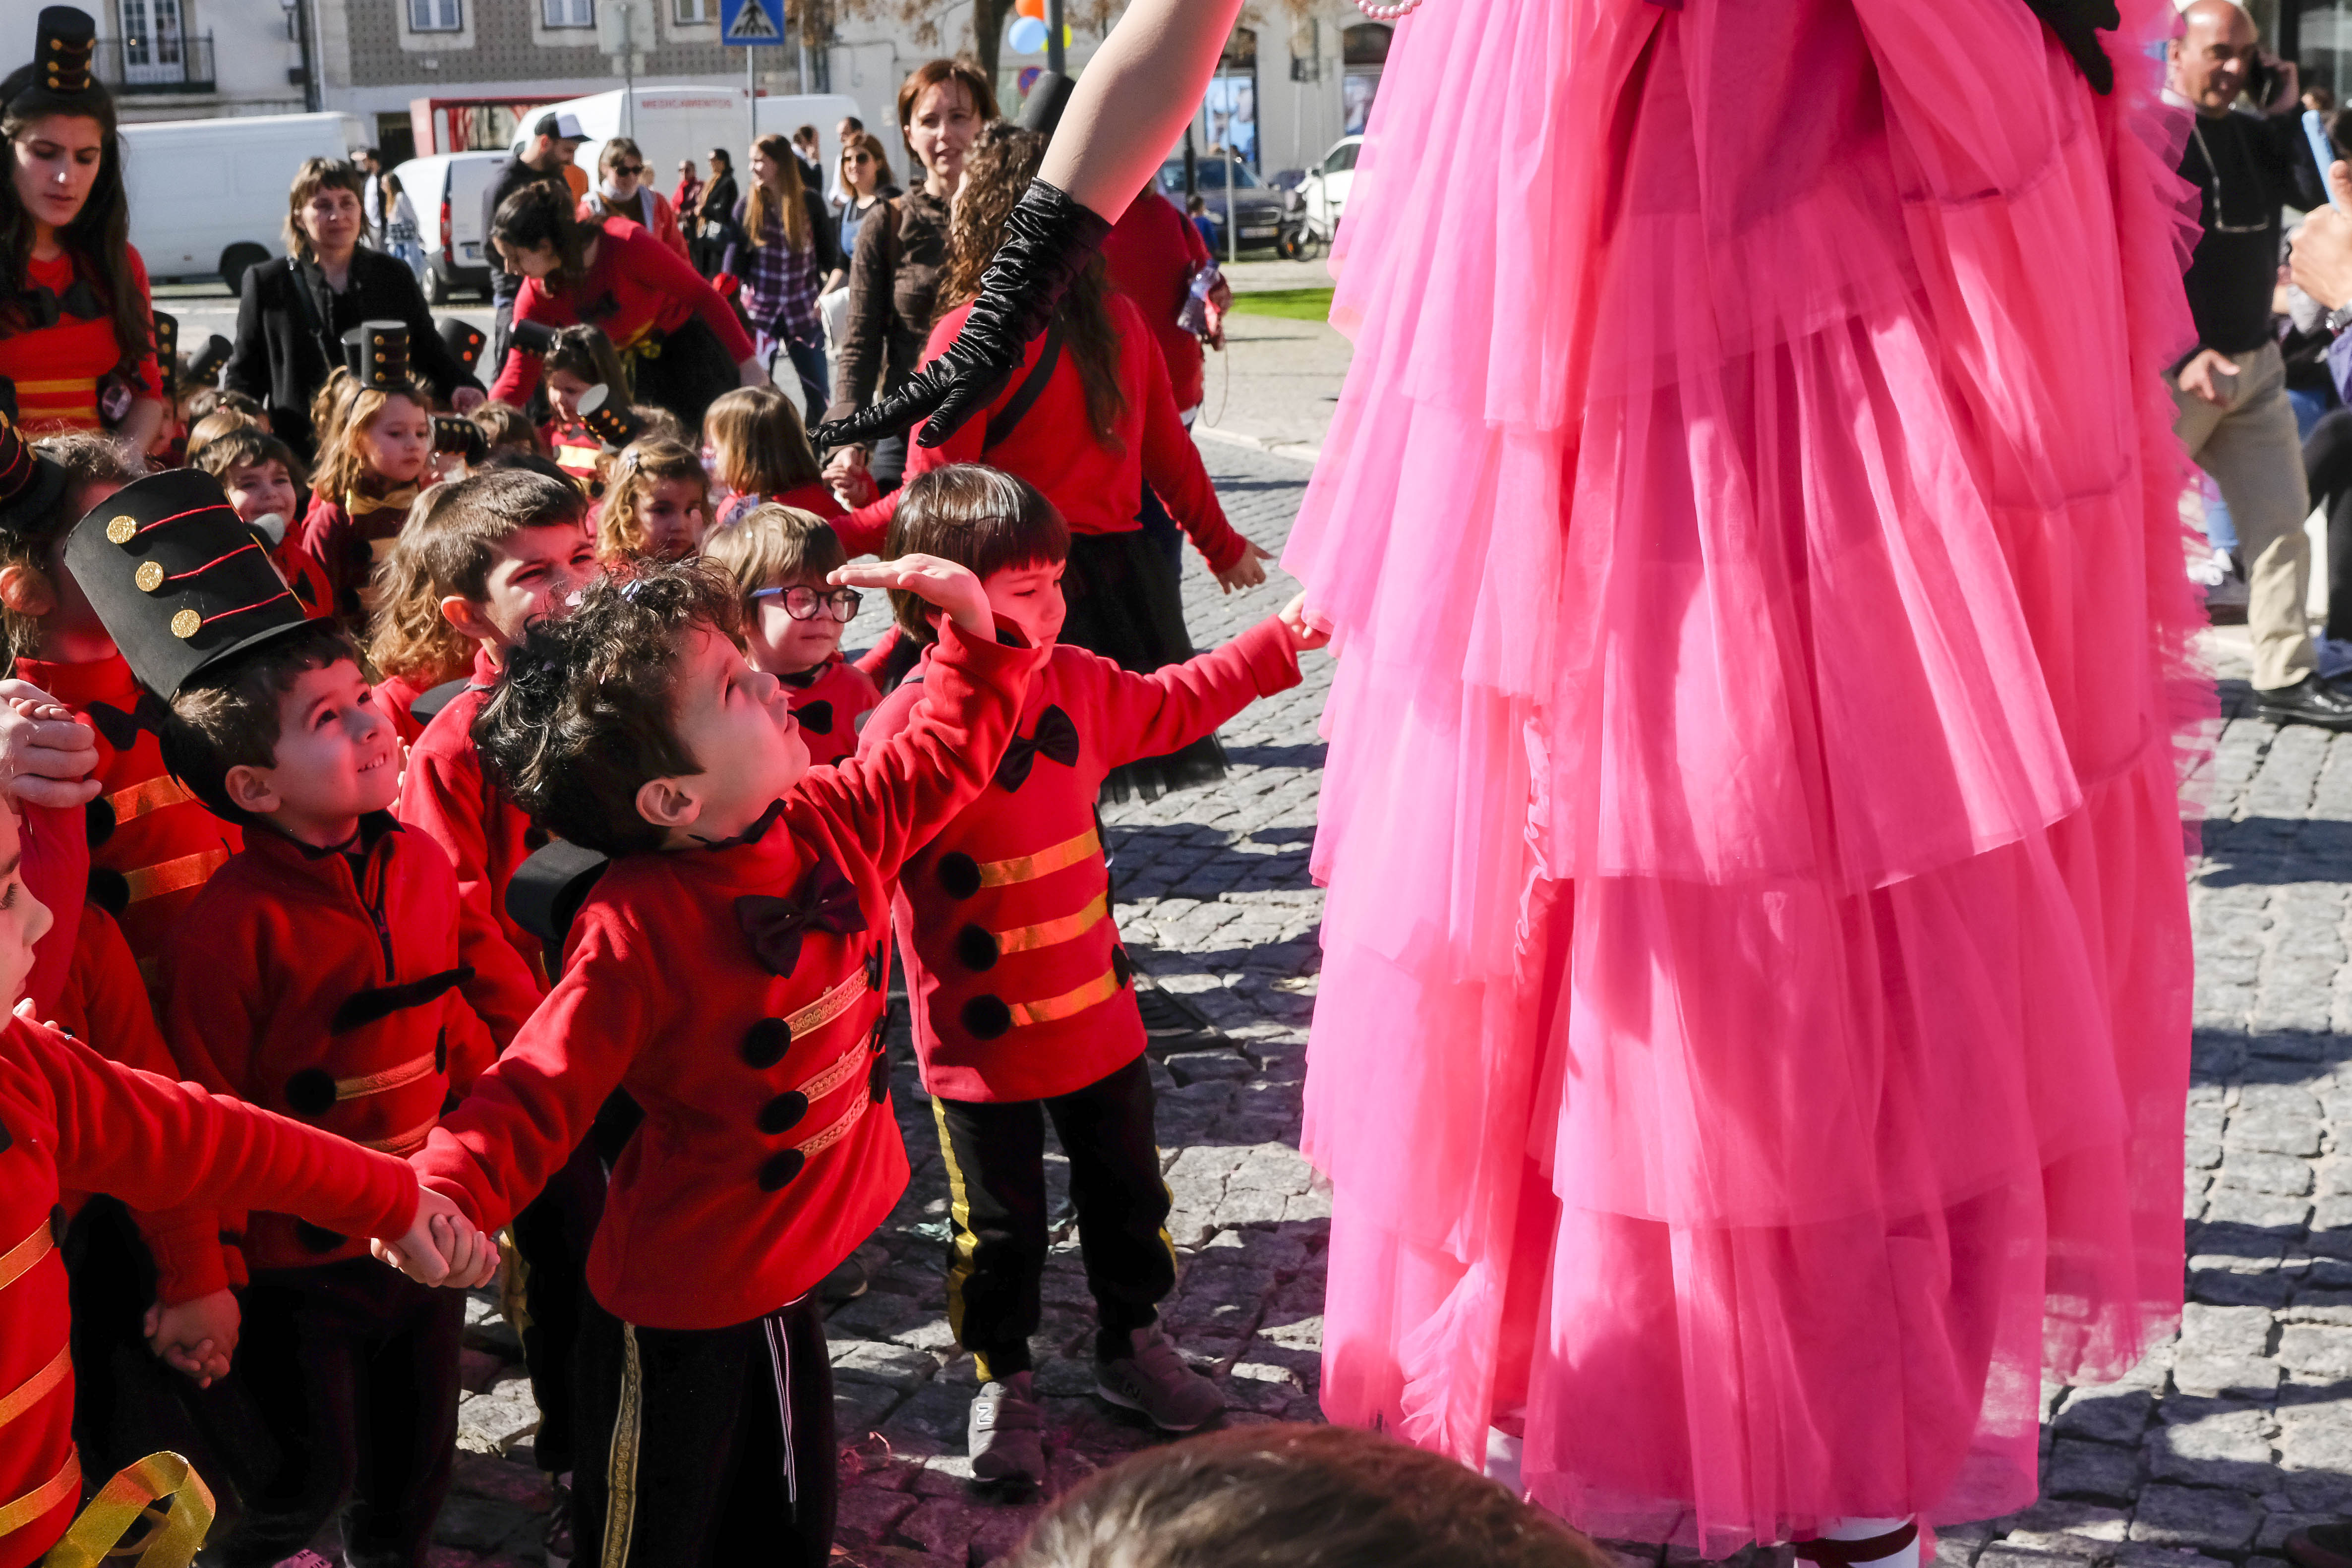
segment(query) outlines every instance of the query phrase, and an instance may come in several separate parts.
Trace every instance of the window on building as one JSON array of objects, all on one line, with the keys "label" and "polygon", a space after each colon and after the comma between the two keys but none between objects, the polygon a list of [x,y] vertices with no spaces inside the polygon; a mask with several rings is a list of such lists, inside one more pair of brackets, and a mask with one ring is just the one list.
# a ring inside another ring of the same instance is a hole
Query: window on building
[{"label": "window on building", "polygon": [[677,25],[686,26],[707,24],[714,20],[709,0],[674,0],[674,20]]},{"label": "window on building", "polygon": [[463,30],[462,0],[407,0],[408,25],[411,30],[416,32],[452,32]]},{"label": "window on building", "polygon": [[141,73],[142,67],[151,72],[161,68],[178,68],[182,61],[182,24],[180,0],[121,0],[120,14],[128,80],[142,81],[163,78]]},{"label": "window on building", "polygon": [[549,28],[588,28],[595,26],[593,0],[541,0],[543,22]]}]

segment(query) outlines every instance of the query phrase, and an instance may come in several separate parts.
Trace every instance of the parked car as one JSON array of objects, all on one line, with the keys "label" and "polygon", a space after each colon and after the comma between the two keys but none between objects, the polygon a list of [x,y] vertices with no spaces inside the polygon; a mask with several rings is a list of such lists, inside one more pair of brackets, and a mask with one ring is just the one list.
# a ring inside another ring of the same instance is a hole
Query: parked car
[{"label": "parked car", "polygon": [[1362,140],[1360,134],[1341,138],[1328,152],[1324,160],[1308,173],[1300,192],[1305,206],[1306,232],[1312,238],[1328,244],[1334,238],[1347,199]]},{"label": "parked car", "polygon": [[459,287],[489,295],[493,258],[487,254],[482,209],[484,195],[508,154],[495,150],[425,155],[403,163],[394,171],[417,215],[421,243],[428,261],[423,284],[429,303],[440,306]]},{"label": "parked car", "polygon": [[[1205,214],[1214,228],[1213,246],[1221,256],[1226,248],[1225,225],[1227,214],[1226,172],[1230,167],[1234,174],[1232,208],[1241,249],[1273,246],[1279,236],[1288,193],[1262,184],[1248,165],[1203,155],[1196,160],[1196,188],[1205,202]],[[1184,167],[1181,157],[1163,163],[1160,174],[1160,190],[1181,209],[1185,202]]]},{"label": "parked car", "polygon": [[158,278],[220,276],[234,293],[248,267],[283,255],[289,187],[295,169],[308,157],[344,158],[366,141],[364,124],[352,113],[328,112],[132,123],[121,127],[123,176],[131,219],[130,241],[137,247],[149,272]]}]

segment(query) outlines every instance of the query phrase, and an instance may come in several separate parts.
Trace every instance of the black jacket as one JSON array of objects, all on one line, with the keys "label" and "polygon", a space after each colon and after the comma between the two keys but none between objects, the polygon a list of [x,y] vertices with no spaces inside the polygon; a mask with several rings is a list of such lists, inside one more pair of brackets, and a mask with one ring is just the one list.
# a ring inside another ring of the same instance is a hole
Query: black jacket
[{"label": "black jacket", "polygon": [[[461,387],[486,390],[479,380],[465,371],[444,343],[417,284],[404,262],[362,246],[354,253],[347,287],[341,296],[331,295],[317,267],[283,257],[250,267],[245,275],[235,342],[225,373],[225,385],[259,399],[268,411],[273,431],[308,464],[314,456],[308,406],[334,367],[341,363],[341,334],[364,319],[402,319],[409,325],[411,373],[445,401]],[[297,287],[308,287],[307,304]]]}]

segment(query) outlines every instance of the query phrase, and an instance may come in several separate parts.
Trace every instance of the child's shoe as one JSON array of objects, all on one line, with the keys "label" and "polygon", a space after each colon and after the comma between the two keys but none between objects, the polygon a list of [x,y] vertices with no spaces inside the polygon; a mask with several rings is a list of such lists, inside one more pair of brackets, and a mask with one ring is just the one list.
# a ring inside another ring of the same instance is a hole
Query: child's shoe
[{"label": "child's shoe", "polygon": [[1225,1406],[1222,1393],[1211,1380],[1192,1369],[1156,1323],[1131,1331],[1129,1354],[1095,1362],[1097,1393],[1110,1403],[1143,1414],[1160,1430],[1174,1433],[1189,1432],[1221,1415]]},{"label": "child's shoe", "polygon": [[546,1568],[570,1568],[573,1556],[573,1541],[572,1513],[572,1471],[552,1479],[552,1502],[541,1536]]},{"label": "child's shoe", "polygon": [[1033,1373],[1025,1371],[984,1385],[971,1406],[968,1432],[969,1452],[974,1479],[984,1481],[1036,1483],[1043,1479],[1045,1464],[1042,1443],[1042,1413],[1034,1401]]}]

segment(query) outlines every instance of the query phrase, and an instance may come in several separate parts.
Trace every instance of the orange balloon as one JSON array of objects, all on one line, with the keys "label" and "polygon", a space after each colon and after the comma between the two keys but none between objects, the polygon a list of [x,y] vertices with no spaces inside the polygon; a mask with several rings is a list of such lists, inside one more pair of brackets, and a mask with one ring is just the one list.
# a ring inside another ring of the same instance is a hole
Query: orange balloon
[{"label": "orange balloon", "polygon": [[1015,0],[1014,11],[1017,16],[1033,17],[1042,20],[1046,16],[1045,0]]}]

